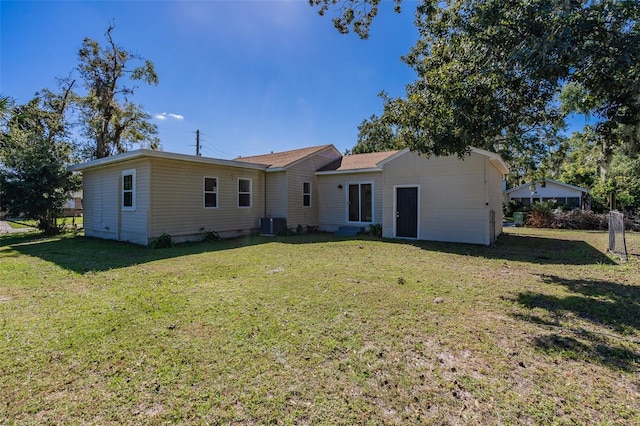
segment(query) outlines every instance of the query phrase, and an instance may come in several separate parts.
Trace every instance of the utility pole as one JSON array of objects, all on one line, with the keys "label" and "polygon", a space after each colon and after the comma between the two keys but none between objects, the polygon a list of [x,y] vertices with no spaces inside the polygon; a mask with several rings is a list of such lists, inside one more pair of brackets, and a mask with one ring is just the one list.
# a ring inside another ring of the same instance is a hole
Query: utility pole
[{"label": "utility pole", "polygon": [[199,130],[196,130],[196,156],[201,156],[200,151],[200,134]]}]

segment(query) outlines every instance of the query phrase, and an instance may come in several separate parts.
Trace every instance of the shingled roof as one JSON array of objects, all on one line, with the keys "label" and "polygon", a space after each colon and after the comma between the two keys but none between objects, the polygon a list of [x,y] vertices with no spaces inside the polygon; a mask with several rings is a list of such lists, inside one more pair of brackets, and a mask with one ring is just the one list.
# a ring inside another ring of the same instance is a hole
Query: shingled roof
[{"label": "shingled roof", "polygon": [[285,168],[300,160],[301,160],[311,155],[332,147],[334,145],[322,145],[318,146],[298,149],[289,151],[254,156],[234,158],[234,161],[245,162],[255,164],[261,164],[269,166],[269,168]]},{"label": "shingled roof", "polygon": [[380,162],[387,159],[401,151],[396,151],[374,152],[376,153],[357,154],[347,155],[335,160],[327,165],[318,170],[319,172],[346,171],[377,168]]}]

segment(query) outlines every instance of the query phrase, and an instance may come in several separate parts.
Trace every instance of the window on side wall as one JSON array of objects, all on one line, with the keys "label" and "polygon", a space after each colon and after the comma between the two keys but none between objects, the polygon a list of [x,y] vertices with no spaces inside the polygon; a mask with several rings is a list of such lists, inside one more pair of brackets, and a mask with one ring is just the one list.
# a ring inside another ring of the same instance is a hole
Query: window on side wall
[{"label": "window on side wall", "polygon": [[579,208],[581,207],[580,198],[578,197],[567,197],[566,202],[567,207],[572,208]]},{"label": "window on side wall", "polygon": [[310,207],[311,205],[311,183],[309,182],[304,182],[303,185],[303,207]]},{"label": "window on side wall", "polygon": [[121,184],[122,190],[122,211],[135,211],[136,205],[136,170],[126,170],[122,172],[122,180]]},{"label": "window on side wall", "polygon": [[204,208],[218,208],[218,196],[217,198],[218,179],[214,177],[204,177]]},{"label": "window on side wall", "polygon": [[252,206],[252,183],[251,179],[239,178],[238,181],[238,207],[247,208]]}]

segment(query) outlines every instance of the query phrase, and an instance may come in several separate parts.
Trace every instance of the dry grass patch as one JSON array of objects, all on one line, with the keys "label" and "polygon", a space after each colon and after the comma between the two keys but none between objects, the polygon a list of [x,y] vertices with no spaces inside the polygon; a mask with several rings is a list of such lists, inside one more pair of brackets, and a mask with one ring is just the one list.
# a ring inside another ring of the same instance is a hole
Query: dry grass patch
[{"label": "dry grass patch", "polygon": [[[494,247],[337,238],[325,235],[251,239],[181,245],[172,249],[156,250],[80,237],[41,239],[36,235],[0,237],[0,373],[0,423],[169,423],[320,424],[600,423],[625,424],[640,423],[639,363],[640,359],[640,275],[637,257],[622,266],[602,251],[608,238],[605,233],[512,229]],[[640,254],[639,235],[631,234],[627,243]]]}]

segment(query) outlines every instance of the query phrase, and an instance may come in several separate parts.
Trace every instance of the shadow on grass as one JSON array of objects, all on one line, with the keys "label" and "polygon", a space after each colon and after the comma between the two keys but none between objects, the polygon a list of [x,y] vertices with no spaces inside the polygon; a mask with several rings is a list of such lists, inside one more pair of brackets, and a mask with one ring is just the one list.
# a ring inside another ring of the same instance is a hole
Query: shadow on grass
[{"label": "shadow on grass", "polygon": [[[254,236],[214,242],[200,242],[179,244],[169,249],[152,249],[127,243],[66,234],[60,237],[48,238],[39,233],[28,233],[0,237],[0,247],[8,247],[22,254],[41,258],[78,273],[109,270],[163,259],[276,242],[286,244],[303,244],[350,241],[355,239],[337,237],[327,233],[282,237],[266,237]],[[412,245],[425,250],[467,256],[473,256],[545,264],[569,264],[576,265],[605,263],[614,264],[612,260],[585,242],[524,236],[502,235],[495,246],[489,247],[465,244],[416,241],[382,240],[386,243]],[[359,241],[372,240],[368,236],[355,237]],[[10,255],[5,251],[4,256]]]},{"label": "shadow on grass", "polygon": [[[49,237],[39,234],[34,233],[24,235],[14,234],[10,237],[6,236],[0,237],[0,260],[4,257],[11,257],[15,255],[14,251],[24,255],[37,257],[55,264],[63,268],[79,273],[103,271],[172,258],[266,243],[272,241],[262,237],[253,237],[241,238],[225,241],[185,243],[179,244],[172,248],[160,249],[152,249],[142,246],[128,243],[67,234],[61,236]],[[1,250],[3,246],[10,250]]]},{"label": "shadow on grass", "polygon": [[615,344],[600,336],[590,333],[583,332],[578,335],[581,339],[564,336],[557,333],[536,337],[534,340],[534,345],[543,352],[550,355],[559,355],[566,359],[576,361],[601,364],[613,369],[621,370],[629,372],[636,372],[640,361],[640,354],[636,351]]},{"label": "shadow on grass", "polygon": [[499,259],[539,264],[591,265],[596,264],[617,264],[611,258],[584,241],[569,240],[508,234],[502,234],[493,246],[485,246],[455,243],[426,242],[420,241],[413,242],[394,240],[388,241],[403,244],[412,244],[425,250],[449,253],[459,255],[476,256],[494,259]]},{"label": "shadow on grass", "polygon": [[565,286],[564,287],[576,294],[563,297],[528,292],[519,294],[516,301],[528,308],[541,308],[555,314],[570,313],[595,324],[609,327],[622,334],[634,333],[640,331],[640,287],[613,282],[584,279],[567,279],[551,275],[542,275],[543,281],[548,284]]},{"label": "shadow on grass", "polygon": [[[640,352],[629,347],[637,348],[640,341],[623,337],[640,333],[640,287],[613,282],[583,279],[567,279],[551,275],[542,275],[543,281],[548,284],[566,287],[575,294],[562,297],[551,295],[528,292],[518,294],[516,301],[528,309],[539,308],[548,311],[552,319],[546,320],[534,315],[514,315],[519,319],[537,324],[543,327],[575,332],[577,338],[563,336],[556,333],[534,338],[533,345],[547,353],[557,353],[569,359],[596,362],[627,371],[637,371],[640,360]],[[568,329],[562,325],[564,320],[571,321],[571,317],[576,317],[604,330],[599,334],[580,329]],[[611,331],[618,333],[622,336],[614,336]],[[623,344],[633,342],[632,346]]]}]

